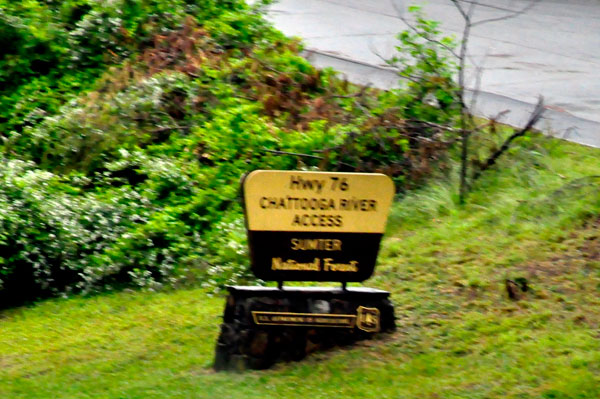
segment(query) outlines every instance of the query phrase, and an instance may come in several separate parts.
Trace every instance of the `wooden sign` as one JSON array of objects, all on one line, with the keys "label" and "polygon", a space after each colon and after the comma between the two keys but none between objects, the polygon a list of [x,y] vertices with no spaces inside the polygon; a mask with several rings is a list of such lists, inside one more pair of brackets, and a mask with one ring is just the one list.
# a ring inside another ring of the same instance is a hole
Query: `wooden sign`
[{"label": "wooden sign", "polygon": [[381,174],[258,170],[247,175],[242,182],[252,270],[259,279],[274,281],[363,281],[369,278],[373,272],[381,239],[384,232],[388,214],[394,196],[394,185],[390,178]]}]

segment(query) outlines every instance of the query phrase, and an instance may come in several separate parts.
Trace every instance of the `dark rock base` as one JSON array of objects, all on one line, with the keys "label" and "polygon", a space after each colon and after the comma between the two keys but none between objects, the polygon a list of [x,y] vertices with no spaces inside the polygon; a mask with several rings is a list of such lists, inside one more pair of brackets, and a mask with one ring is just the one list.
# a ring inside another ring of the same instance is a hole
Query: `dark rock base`
[{"label": "dark rock base", "polygon": [[359,340],[372,338],[377,333],[395,330],[394,310],[388,292],[369,288],[349,288],[345,290],[338,288],[278,288],[233,286],[229,288],[221,332],[217,342],[214,365],[215,370],[267,369],[277,362],[302,360],[309,353],[337,346],[349,345]]}]

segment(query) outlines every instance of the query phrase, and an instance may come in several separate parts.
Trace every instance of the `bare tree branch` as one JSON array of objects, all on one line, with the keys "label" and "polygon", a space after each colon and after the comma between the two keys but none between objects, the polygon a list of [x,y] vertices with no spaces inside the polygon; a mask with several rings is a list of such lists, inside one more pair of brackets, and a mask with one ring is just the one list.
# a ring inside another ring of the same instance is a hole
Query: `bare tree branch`
[{"label": "bare tree branch", "polygon": [[470,25],[473,27],[487,23],[505,20],[515,18],[523,14],[532,8],[542,0],[531,0],[526,6],[519,10],[514,11],[511,13],[503,16],[492,18],[482,20],[474,22]]},{"label": "bare tree branch", "polygon": [[466,105],[465,100],[465,75],[466,57],[471,26],[471,19],[478,1],[473,1],[466,12],[458,0],[452,0],[452,2],[463,17],[464,21],[464,26],[459,55],[459,69],[458,73],[459,87],[459,99],[461,107],[460,129],[461,131],[461,163],[460,172],[459,195],[459,200],[460,204],[464,204],[469,187],[467,180],[468,159],[469,147],[469,137],[471,133],[468,124],[473,125],[473,118]]},{"label": "bare tree branch", "polygon": [[507,109],[502,111],[501,111],[491,118],[490,119],[495,122],[497,122],[506,115],[510,113],[511,111]]},{"label": "bare tree branch", "polygon": [[483,4],[477,0],[460,0],[461,2],[466,3],[472,3],[473,1],[477,1],[479,7],[483,7],[511,13],[516,12],[514,11],[516,10],[507,8],[494,5],[487,4]]},{"label": "bare tree branch", "polygon": [[468,19],[468,15],[467,14],[460,3],[460,1],[458,0],[451,0],[452,2],[460,13],[461,13],[462,17],[466,20]]},{"label": "bare tree branch", "polygon": [[371,41],[369,41],[368,46],[371,52],[375,55],[382,61],[387,65],[391,65],[389,66],[395,69],[399,69],[395,66],[392,66],[390,60],[382,55]]},{"label": "bare tree branch", "polygon": [[471,101],[470,100],[469,111],[474,112],[479,96],[481,84],[481,80],[483,73],[483,65],[482,67],[483,61],[481,64],[477,64],[475,68],[476,69],[475,74],[475,85],[473,89],[471,90],[472,94]]},{"label": "bare tree branch", "polygon": [[459,58],[458,55],[453,48],[435,39],[428,37],[424,37],[421,32],[418,31],[403,15],[402,11],[394,1],[392,1],[392,5],[395,10],[397,14],[399,19],[406,25],[415,33],[422,37],[429,42],[434,43],[438,45],[446,50],[451,53],[454,57]]},{"label": "bare tree branch", "polygon": [[[323,157],[309,154],[290,152],[277,150],[273,150],[265,148],[262,149],[266,152],[271,153],[278,155],[286,155],[316,159],[321,160],[325,159]],[[345,166],[351,168],[356,168],[356,166],[343,162],[339,162],[338,161],[339,165]]]},{"label": "bare tree branch", "polygon": [[540,96],[534,110],[525,126],[521,129],[515,132],[505,140],[501,147],[490,156],[482,167],[473,174],[472,182],[476,181],[481,175],[485,171],[492,167],[496,162],[499,157],[509,149],[510,145],[515,139],[524,135],[540,120],[545,110],[543,97]]},{"label": "bare tree branch", "polygon": [[425,126],[436,128],[440,130],[451,132],[457,132],[457,130],[449,126],[447,126],[439,124],[432,122],[419,120],[407,119],[406,122],[409,123],[416,123],[421,124]]},{"label": "bare tree branch", "polygon": [[487,127],[489,127],[498,122],[500,118],[501,118],[507,114],[510,113],[510,110],[504,110],[491,117],[490,117],[488,121],[484,123],[482,123],[478,125],[473,128],[473,131],[478,131]]},{"label": "bare tree branch", "polygon": [[301,157],[317,159],[322,160],[323,158],[324,157],[308,154],[291,152],[276,150],[266,149],[268,148],[264,148],[262,149],[266,152],[271,153],[278,155],[288,155]]},{"label": "bare tree branch", "polygon": [[395,71],[398,75],[400,77],[410,81],[414,83],[420,83],[421,81],[418,76],[406,74],[407,73],[400,74],[401,68],[397,66],[397,63],[393,63],[380,54],[376,48],[369,42],[369,47],[372,53],[389,66],[389,68]]},{"label": "bare tree branch", "polygon": [[[468,172],[469,141],[471,135],[481,129],[494,124],[497,119],[504,115],[504,111],[483,126],[477,126],[472,112],[477,104],[479,88],[481,84],[482,66],[473,59],[468,53],[471,29],[477,26],[491,22],[506,20],[520,16],[535,6],[540,0],[529,0],[525,6],[517,10],[494,5],[482,4],[480,0],[450,0],[463,19],[463,29],[458,52],[433,37],[429,37],[426,33],[421,32],[404,18],[403,13],[398,4],[392,0],[392,4],[401,20],[415,33],[423,39],[449,52],[458,60],[458,96],[461,112],[459,123],[460,157],[460,175],[459,202],[463,205],[469,189]],[[526,126],[508,137],[500,149],[492,154],[481,168],[475,172],[470,182],[474,182],[483,172],[493,166],[501,155],[506,152],[513,141],[517,138],[526,134],[541,117],[544,110],[542,96],[539,101]],[[468,59],[476,66],[475,89],[468,105],[466,95],[466,68]],[[486,7],[505,12],[502,16],[474,21],[475,10],[478,6]],[[428,60],[420,54],[415,57],[430,66]]]}]

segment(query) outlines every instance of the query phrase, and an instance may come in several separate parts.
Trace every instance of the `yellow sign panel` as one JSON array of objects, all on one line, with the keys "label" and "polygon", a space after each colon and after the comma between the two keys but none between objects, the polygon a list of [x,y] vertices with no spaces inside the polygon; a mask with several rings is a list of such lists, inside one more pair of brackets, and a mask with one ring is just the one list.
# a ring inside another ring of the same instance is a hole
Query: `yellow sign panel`
[{"label": "yellow sign panel", "polygon": [[379,309],[360,306],[357,309],[357,327],[362,330],[366,332],[380,332],[380,313]]},{"label": "yellow sign panel", "polygon": [[[394,194],[394,185],[390,178],[382,174],[319,172],[289,171],[274,171],[258,170],[250,173],[244,181],[244,196],[248,226],[251,231],[339,232],[366,233],[383,233]],[[308,243],[314,245],[334,248],[336,244],[335,239],[330,242]],[[297,245],[309,245],[301,242]]]}]

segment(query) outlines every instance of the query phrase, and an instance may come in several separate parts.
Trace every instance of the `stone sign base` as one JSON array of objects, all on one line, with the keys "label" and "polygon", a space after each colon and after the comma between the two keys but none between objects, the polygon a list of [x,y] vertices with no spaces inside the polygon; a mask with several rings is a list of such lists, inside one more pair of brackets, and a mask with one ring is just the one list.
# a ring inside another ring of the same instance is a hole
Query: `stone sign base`
[{"label": "stone sign base", "polygon": [[301,360],[309,353],[339,345],[347,345],[363,339],[367,339],[380,332],[395,330],[394,310],[388,292],[371,288],[355,287],[344,290],[340,288],[310,287],[286,287],[282,289],[266,287],[238,286],[230,286],[225,309],[223,322],[217,344],[214,365],[215,370],[265,369],[280,361],[294,361]]}]

